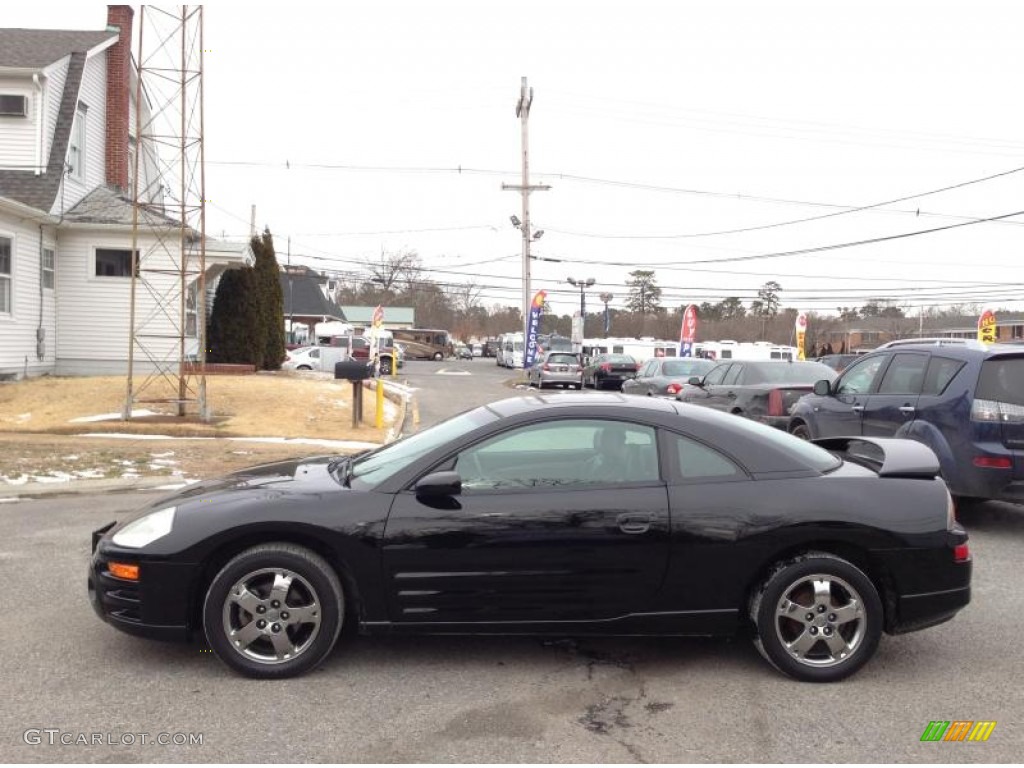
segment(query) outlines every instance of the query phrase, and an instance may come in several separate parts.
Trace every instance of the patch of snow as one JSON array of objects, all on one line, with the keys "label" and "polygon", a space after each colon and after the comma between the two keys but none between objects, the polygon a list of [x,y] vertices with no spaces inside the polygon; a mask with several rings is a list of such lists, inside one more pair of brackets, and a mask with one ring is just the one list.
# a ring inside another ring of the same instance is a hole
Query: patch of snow
[{"label": "patch of snow", "polygon": [[78,477],[84,479],[97,479],[105,477],[107,475],[104,471],[97,469],[92,469],[90,470],[85,470],[75,471],[74,474]]},{"label": "patch of snow", "polygon": [[69,455],[67,456],[63,456],[62,458],[63,460],[74,461],[79,459],[79,455]]},{"label": "patch of snow", "polygon": [[35,475],[31,477],[33,481],[41,483],[59,483],[68,482],[75,477],[71,475],[63,472],[54,471],[49,475]]},{"label": "patch of snow", "polygon": [[[74,418],[68,421],[71,423],[86,423],[116,420],[121,420],[122,414],[121,412]],[[145,409],[133,409],[131,413],[131,417],[140,417],[153,416],[162,414]]]},{"label": "patch of snow", "polygon": [[226,438],[206,437],[174,437],[166,435],[133,434],[119,433],[87,433],[79,436],[108,439],[149,440],[223,440],[264,443],[273,443],[303,445],[313,445],[324,447],[343,449],[349,448],[353,449],[376,448],[380,444],[375,442],[336,440],[305,438],[259,437],[230,437]]},{"label": "patch of snow", "polygon": [[150,453],[150,456],[155,459],[167,458],[175,455],[173,450],[160,453]]},{"label": "patch of snow", "polygon": [[20,474],[17,478],[4,475],[0,475],[0,479],[9,485],[23,485],[27,483],[29,479],[29,476],[25,474]]},{"label": "patch of snow", "polygon": [[20,497],[14,496],[10,497],[0,497],[0,503],[12,503],[20,501]]}]

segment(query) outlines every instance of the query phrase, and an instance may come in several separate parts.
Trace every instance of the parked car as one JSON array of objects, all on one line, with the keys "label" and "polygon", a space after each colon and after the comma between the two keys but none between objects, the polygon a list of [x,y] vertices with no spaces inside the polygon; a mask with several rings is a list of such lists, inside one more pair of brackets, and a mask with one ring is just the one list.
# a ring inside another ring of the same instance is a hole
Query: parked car
[{"label": "parked car", "polygon": [[691,378],[688,386],[676,395],[676,399],[757,420],[783,430],[789,427],[789,411],[800,397],[811,392],[816,381],[835,378],[836,372],[824,364],[808,361],[731,361],[718,364],[702,378]]},{"label": "parked car", "polygon": [[624,381],[634,377],[637,373],[638,365],[635,359],[630,355],[611,353],[594,355],[584,366],[583,379],[583,386],[598,389],[603,389],[609,387],[619,389]]},{"label": "parked car", "polygon": [[483,357],[483,344],[479,343],[474,343],[471,348],[473,358],[474,357]]},{"label": "parked car", "polygon": [[967,498],[996,499],[1024,502],[1024,345],[1016,343],[985,345],[974,340],[937,339],[929,341],[909,340],[889,343],[855,361],[834,382],[822,381],[815,384],[814,393],[803,397],[794,407],[789,424],[791,433],[809,439],[850,435],[909,438],[928,445],[939,457],[942,474],[954,495]]},{"label": "parked car", "polygon": [[462,344],[457,346],[455,351],[457,360],[473,360],[473,354],[471,349],[466,345]]},{"label": "parked car", "polygon": [[[255,678],[283,678],[310,670],[325,658],[349,622],[368,633],[731,635],[753,629],[759,651],[779,670],[800,680],[826,682],[847,677],[870,660],[882,634],[913,631],[949,620],[969,602],[972,565],[965,531],[958,525],[933,452],[911,440],[832,440],[830,451],[754,422],[664,399],[615,394],[535,396],[493,402],[374,450],[355,456],[300,459],[257,467],[186,487],[94,532],[87,587],[94,610],[111,626],[133,634],[167,639],[203,634],[216,655],[232,669]],[[954,667],[957,659],[932,657],[931,662]]]},{"label": "parked car", "polygon": [[320,354],[319,347],[313,346],[303,346],[287,351],[285,359],[280,366],[284,370],[297,370],[304,371],[321,370]]},{"label": "parked car", "polygon": [[716,366],[714,361],[691,357],[681,358],[672,358],[654,357],[643,363],[635,378],[624,381],[621,387],[622,393],[652,396],[675,396],[681,391],[688,380],[693,376],[701,377]]},{"label": "parked car", "polygon": [[557,385],[582,389],[582,367],[579,354],[569,352],[548,352],[529,369],[528,376],[528,383],[540,389],[550,385]]}]

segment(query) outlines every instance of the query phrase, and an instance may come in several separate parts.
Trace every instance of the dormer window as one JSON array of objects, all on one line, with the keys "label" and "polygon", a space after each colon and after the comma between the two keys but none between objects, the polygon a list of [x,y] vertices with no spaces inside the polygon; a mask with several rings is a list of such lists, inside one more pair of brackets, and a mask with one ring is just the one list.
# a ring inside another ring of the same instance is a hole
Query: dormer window
[{"label": "dormer window", "polygon": [[76,113],[72,130],[68,154],[69,173],[73,179],[84,180],[85,162],[86,124],[88,108],[83,104],[79,103]]}]

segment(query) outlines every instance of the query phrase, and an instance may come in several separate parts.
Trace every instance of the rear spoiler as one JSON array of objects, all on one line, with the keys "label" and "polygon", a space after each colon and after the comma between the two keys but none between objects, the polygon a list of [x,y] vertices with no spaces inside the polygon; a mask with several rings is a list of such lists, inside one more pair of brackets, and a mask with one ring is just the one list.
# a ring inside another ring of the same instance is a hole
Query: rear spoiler
[{"label": "rear spoiler", "polygon": [[938,458],[932,449],[922,443],[910,439],[876,438],[853,436],[824,438],[813,440],[813,443],[827,450],[845,454],[855,460],[869,463],[880,477],[917,478],[931,479],[939,475],[940,467]]}]

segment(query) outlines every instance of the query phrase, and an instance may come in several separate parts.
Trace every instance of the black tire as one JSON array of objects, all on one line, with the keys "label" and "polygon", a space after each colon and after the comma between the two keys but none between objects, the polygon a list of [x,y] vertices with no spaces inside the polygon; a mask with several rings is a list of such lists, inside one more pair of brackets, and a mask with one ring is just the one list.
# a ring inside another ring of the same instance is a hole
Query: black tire
[{"label": "black tire", "polygon": [[388,357],[383,357],[380,362],[380,373],[383,375],[388,375],[392,373],[392,360]]},{"label": "black tire", "polygon": [[750,600],[750,615],[756,629],[755,644],[762,655],[781,672],[801,681],[812,682],[834,682],[852,675],[871,659],[876,649],[883,629],[883,606],[877,590],[869,578],[858,568],[844,559],[828,553],[810,552],[777,565]]},{"label": "black tire", "polygon": [[805,423],[801,422],[794,425],[791,430],[791,434],[804,440],[811,441],[813,438],[808,427]]},{"label": "black tire", "polygon": [[305,365],[299,365],[301,366],[297,366],[296,370],[304,371],[308,371],[312,370],[311,366]]},{"label": "black tire", "polygon": [[269,679],[286,678],[302,674],[317,666],[332,651],[341,630],[345,614],[344,591],[337,573],[322,557],[307,549],[287,543],[267,543],[245,550],[227,563],[213,579],[206,593],[203,610],[204,629],[208,643],[220,660],[236,671],[249,677]]}]

